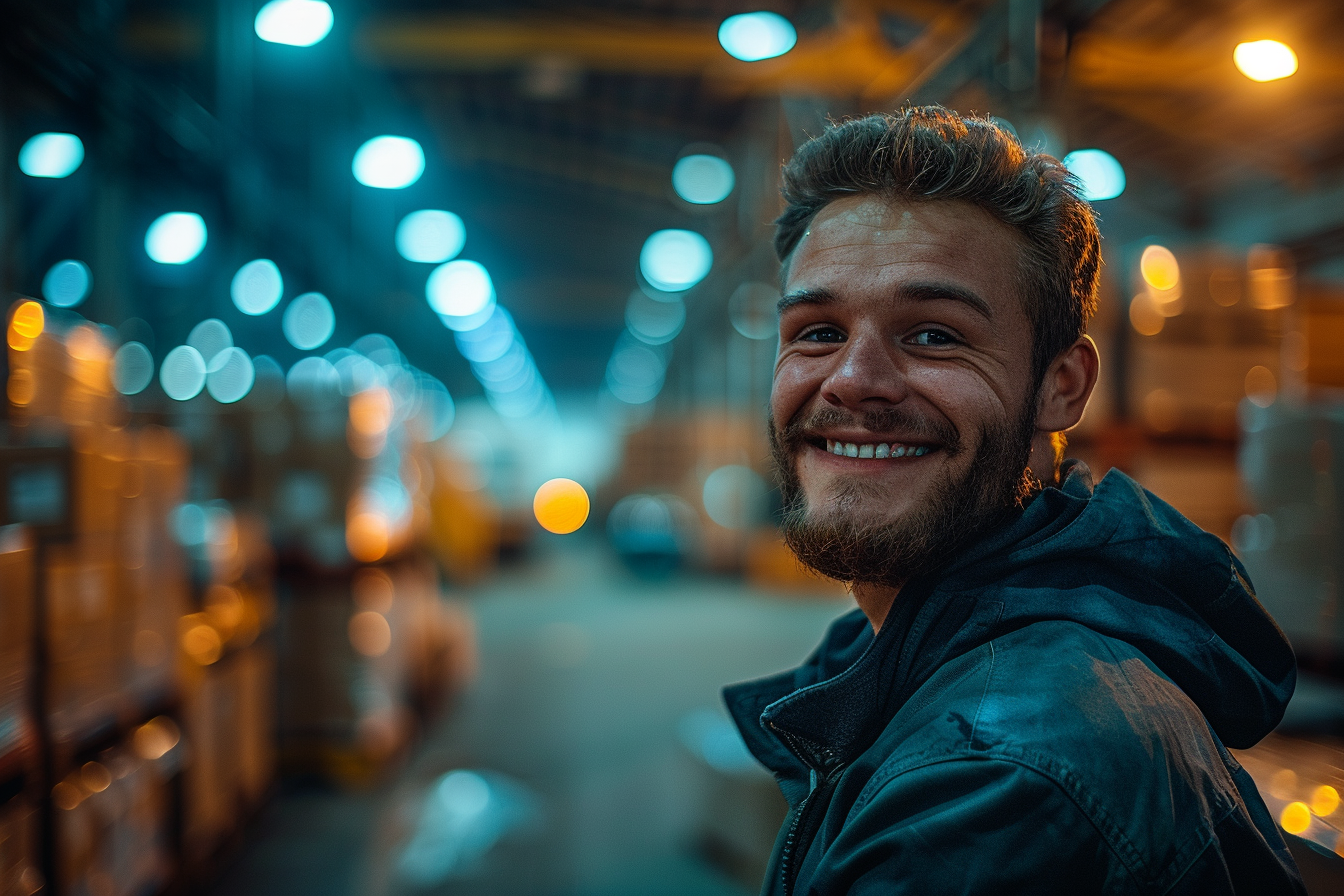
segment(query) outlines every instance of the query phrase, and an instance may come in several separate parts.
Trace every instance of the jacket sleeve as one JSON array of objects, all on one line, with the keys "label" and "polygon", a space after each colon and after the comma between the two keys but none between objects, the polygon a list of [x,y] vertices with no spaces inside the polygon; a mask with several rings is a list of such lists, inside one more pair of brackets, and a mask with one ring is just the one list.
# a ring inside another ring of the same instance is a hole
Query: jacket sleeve
[{"label": "jacket sleeve", "polygon": [[895,775],[879,787],[868,801],[858,803],[817,869],[809,891],[817,896],[911,896],[1031,894],[1132,893],[1133,881],[1089,819],[1056,783],[1032,768],[1000,759],[966,758],[938,762]]}]

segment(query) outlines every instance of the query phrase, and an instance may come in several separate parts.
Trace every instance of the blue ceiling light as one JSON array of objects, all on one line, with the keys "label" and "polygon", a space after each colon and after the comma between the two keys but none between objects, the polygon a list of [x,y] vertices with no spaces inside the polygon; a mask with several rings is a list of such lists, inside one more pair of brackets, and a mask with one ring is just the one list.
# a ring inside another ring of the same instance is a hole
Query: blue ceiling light
[{"label": "blue ceiling light", "polygon": [[256,259],[241,266],[232,279],[230,290],[232,300],[236,307],[245,314],[256,316],[267,313],[277,305],[283,294],[283,279],[277,265],[269,259]]},{"label": "blue ceiling light", "polygon": [[334,20],[331,6],[321,0],[272,0],[263,6],[256,16],[254,23],[255,33],[264,41],[300,47],[312,46],[325,38],[331,30]]},{"label": "blue ceiling light", "polygon": [[204,387],[206,379],[206,364],[200,353],[194,347],[183,345],[172,349],[164,359],[160,367],[160,383],[166,394],[171,398],[178,401],[186,401],[198,395]]},{"label": "blue ceiling light", "polygon": [[243,349],[236,347],[230,347],[218,353],[212,362],[207,365],[206,388],[210,395],[217,401],[224,404],[234,403],[245,397],[251,390],[255,381],[255,368],[251,359]]},{"label": "blue ceiling light", "polygon": [[334,312],[328,299],[320,293],[310,291],[295,298],[286,308],[282,318],[282,330],[286,338],[295,348],[306,351],[318,348],[329,340],[333,333],[335,324]]},{"label": "blue ceiling light", "polygon": [[419,142],[409,138],[382,134],[367,141],[356,151],[352,164],[352,171],[357,181],[366,186],[382,189],[403,189],[415,183],[423,173],[425,166],[424,154]]},{"label": "blue ceiling light", "polygon": [[1122,166],[1111,154],[1099,149],[1092,148],[1076,150],[1067,154],[1062,162],[1081,184],[1083,192],[1083,198],[1088,201],[1100,201],[1115,198],[1122,194],[1126,185],[1126,177]]},{"label": "blue ceiling light", "polygon": [[491,315],[495,301],[494,288],[488,271],[477,261],[459,259],[442,264],[430,274],[426,286],[426,294],[429,304],[443,319],[446,325],[455,330],[472,330],[484,324]]},{"label": "blue ceiling light", "polygon": [[20,170],[28,176],[43,178],[65,178],[78,169],[84,158],[84,148],[81,139],[73,134],[57,132],[38,133],[26,141],[19,153],[18,160]]},{"label": "blue ceiling light", "polygon": [[772,12],[761,11],[730,16],[723,21],[718,32],[719,42],[730,55],[739,60],[752,62],[780,56],[790,51],[796,45],[797,35],[794,26],[784,17]]},{"label": "blue ceiling light", "polygon": [[154,363],[151,353],[145,345],[137,341],[131,341],[122,345],[114,355],[112,375],[113,385],[121,394],[128,395],[137,394],[145,389],[153,379]]},{"label": "blue ceiling light", "polygon": [[205,223],[199,214],[186,212],[170,212],[159,217],[148,228],[145,239],[145,249],[151,260],[161,264],[182,265],[190,262],[200,254],[207,242],[207,231]]},{"label": "blue ceiling light", "polygon": [[214,317],[203,321],[194,326],[187,337],[186,344],[199,352],[205,363],[208,370],[220,353],[234,345],[231,332],[224,322]]},{"label": "blue ceiling light", "polygon": [[735,176],[731,164],[717,156],[706,154],[693,154],[681,158],[674,167],[672,177],[673,186],[678,195],[687,202],[706,205],[721,202],[731,194],[735,183]]},{"label": "blue ceiling light", "polygon": [[398,253],[408,261],[426,263],[440,263],[448,261],[461,252],[465,242],[465,227],[461,218],[452,212],[430,209],[414,211],[405,216],[397,227],[395,240]]},{"label": "blue ceiling light", "polygon": [[647,239],[641,251],[639,263],[641,272],[651,286],[665,292],[680,292],[691,288],[708,274],[713,262],[713,252],[707,240],[701,234],[687,230],[669,229],[656,232]]},{"label": "blue ceiling light", "polygon": [[42,293],[47,302],[58,307],[73,307],[79,305],[87,296],[91,288],[91,274],[87,265],[80,261],[67,259],[56,263],[49,269],[42,282]]}]

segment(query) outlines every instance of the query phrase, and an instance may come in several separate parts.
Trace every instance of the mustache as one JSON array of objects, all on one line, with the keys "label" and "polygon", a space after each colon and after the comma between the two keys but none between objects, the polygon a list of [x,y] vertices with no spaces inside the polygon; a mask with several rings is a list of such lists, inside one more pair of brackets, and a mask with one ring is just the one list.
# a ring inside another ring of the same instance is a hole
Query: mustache
[{"label": "mustache", "polygon": [[950,454],[957,454],[962,447],[960,435],[950,422],[940,418],[930,418],[903,406],[896,406],[856,413],[826,405],[809,413],[799,412],[778,434],[778,443],[793,452],[805,442],[808,433],[827,427],[859,427],[875,432],[900,432],[902,436],[913,440],[931,442],[941,446]]}]

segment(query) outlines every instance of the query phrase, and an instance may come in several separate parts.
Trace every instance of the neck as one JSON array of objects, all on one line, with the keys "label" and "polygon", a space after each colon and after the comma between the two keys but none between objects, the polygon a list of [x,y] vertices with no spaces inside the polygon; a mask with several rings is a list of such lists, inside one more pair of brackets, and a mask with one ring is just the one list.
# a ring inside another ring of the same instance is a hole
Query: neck
[{"label": "neck", "polygon": [[901,588],[868,583],[854,583],[851,587],[851,591],[858,605],[870,622],[875,634],[879,632],[882,625],[899,595]]}]

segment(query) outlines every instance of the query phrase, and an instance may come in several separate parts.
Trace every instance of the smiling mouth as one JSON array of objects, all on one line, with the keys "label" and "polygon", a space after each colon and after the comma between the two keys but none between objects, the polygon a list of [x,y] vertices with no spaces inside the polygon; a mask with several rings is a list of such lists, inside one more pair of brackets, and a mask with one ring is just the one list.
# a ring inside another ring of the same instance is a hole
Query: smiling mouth
[{"label": "smiling mouth", "polygon": [[[934,450],[934,446],[922,445],[912,445],[898,442],[862,443],[844,442],[825,439],[825,449],[827,453],[843,457],[865,459],[891,459],[922,456]],[[812,443],[817,447],[821,448],[821,440]]]}]

